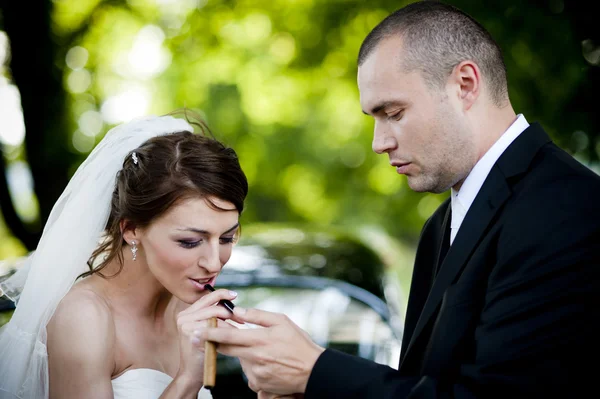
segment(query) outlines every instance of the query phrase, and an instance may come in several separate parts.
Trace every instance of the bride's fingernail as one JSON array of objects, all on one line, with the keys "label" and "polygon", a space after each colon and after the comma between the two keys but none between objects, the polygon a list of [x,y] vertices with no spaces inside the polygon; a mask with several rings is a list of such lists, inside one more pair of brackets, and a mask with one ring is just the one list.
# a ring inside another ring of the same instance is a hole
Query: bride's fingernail
[{"label": "bride's fingernail", "polygon": [[197,337],[193,337],[191,340],[192,344],[195,344],[196,345],[200,343],[200,339]]},{"label": "bride's fingernail", "polygon": [[230,290],[229,293],[231,296],[236,297],[238,296],[236,295],[238,295],[236,291],[234,291]]},{"label": "bride's fingernail", "polygon": [[199,330],[195,330],[194,329],[193,334],[195,337],[199,337],[201,335],[201,331]]}]

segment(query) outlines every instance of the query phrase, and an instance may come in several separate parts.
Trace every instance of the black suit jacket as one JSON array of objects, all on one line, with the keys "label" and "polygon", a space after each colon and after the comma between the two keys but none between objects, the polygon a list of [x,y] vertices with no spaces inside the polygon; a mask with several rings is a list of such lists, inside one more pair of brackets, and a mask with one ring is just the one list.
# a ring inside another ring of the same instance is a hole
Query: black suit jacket
[{"label": "black suit jacket", "polygon": [[450,200],[445,201],[426,223],[422,231],[416,255],[403,338],[401,361],[397,370],[328,349],[319,358],[311,374],[306,391],[306,398],[506,398],[585,397],[581,393],[590,389],[596,396],[599,329],[597,325],[600,299],[600,177],[553,144],[541,127],[535,122],[509,146],[493,167],[468,212],[452,245],[443,258],[442,237],[448,238],[444,223],[449,216]]}]

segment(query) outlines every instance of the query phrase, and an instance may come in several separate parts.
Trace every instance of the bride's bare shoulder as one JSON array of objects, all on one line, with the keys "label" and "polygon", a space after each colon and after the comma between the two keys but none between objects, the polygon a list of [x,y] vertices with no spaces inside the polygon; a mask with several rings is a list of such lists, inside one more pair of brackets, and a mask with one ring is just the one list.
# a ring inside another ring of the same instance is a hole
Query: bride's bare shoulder
[{"label": "bride's bare shoulder", "polygon": [[47,326],[47,342],[48,366],[50,381],[50,397],[104,397],[102,393],[110,392],[110,385],[111,377],[115,369],[115,327],[110,306],[104,298],[95,291],[84,285],[77,284],[61,301]]},{"label": "bride's bare shoulder", "polygon": [[107,300],[91,286],[87,284],[76,284],[60,302],[47,326],[49,344],[53,341],[53,337],[58,340],[66,343],[76,341],[82,338],[89,343],[91,339],[98,339],[103,341],[104,345],[114,342],[115,330],[114,321],[111,309]]}]

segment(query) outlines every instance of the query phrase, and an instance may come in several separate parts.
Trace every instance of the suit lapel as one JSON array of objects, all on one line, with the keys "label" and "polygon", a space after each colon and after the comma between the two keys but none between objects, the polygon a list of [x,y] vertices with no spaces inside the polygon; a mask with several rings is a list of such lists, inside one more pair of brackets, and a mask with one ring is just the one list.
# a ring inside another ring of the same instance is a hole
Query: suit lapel
[{"label": "suit lapel", "polygon": [[450,199],[447,199],[427,221],[423,229],[419,238],[419,244],[417,248],[411,281],[408,304],[403,331],[401,354],[401,358],[403,361],[409,341],[410,342],[414,329],[419,318],[432,286],[436,271],[438,267],[440,252],[441,250],[440,245],[443,239],[443,226],[445,216],[449,215]]},{"label": "suit lapel", "polygon": [[487,229],[499,209],[510,195],[510,191],[503,176],[496,167],[494,167],[477,197],[469,210],[453,243],[450,247],[435,279],[431,290],[413,333],[406,352],[409,353],[416,339],[436,312],[441,302],[444,292],[455,279],[465,265],[466,261]]},{"label": "suit lapel", "polygon": [[450,243],[451,217],[452,212],[451,209],[451,205],[447,208],[442,226],[442,241],[438,253],[435,269],[433,275],[435,279],[436,274],[437,275],[450,247]]},{"label": "suit lapel", "polygon": [[405,354],[403,360],[407,358],[415,342],[431,318],[436,314],[445,291],[454,282],[461,272],[470,256],[491,225],[502,206],[511,195],[511,190],[506,179],[525,172],[529,166],[534,156],[542,145],[550,141],[548,137],[538,124],[532,124],[526,131],[522,133],[500,158],[492,168],[475,200],[471,206],[452,245],[443,260],[428,297],[413,332]]}]

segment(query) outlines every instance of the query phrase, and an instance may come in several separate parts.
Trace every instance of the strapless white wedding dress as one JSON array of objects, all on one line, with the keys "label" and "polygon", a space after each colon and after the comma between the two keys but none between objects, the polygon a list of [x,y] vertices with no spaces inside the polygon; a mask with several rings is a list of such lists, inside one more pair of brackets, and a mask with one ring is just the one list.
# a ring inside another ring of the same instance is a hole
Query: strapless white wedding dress
[{"label": "strapless white wedding dress", "polygon": [[[132,369],[127,371],[118,377],[112,380],[113,393],[115,399],[158,399],[173,379],[169,375],[157,370],[146,368]],[[198,399],[212,399],[211,392],[203,387],[198,394]]]}]

